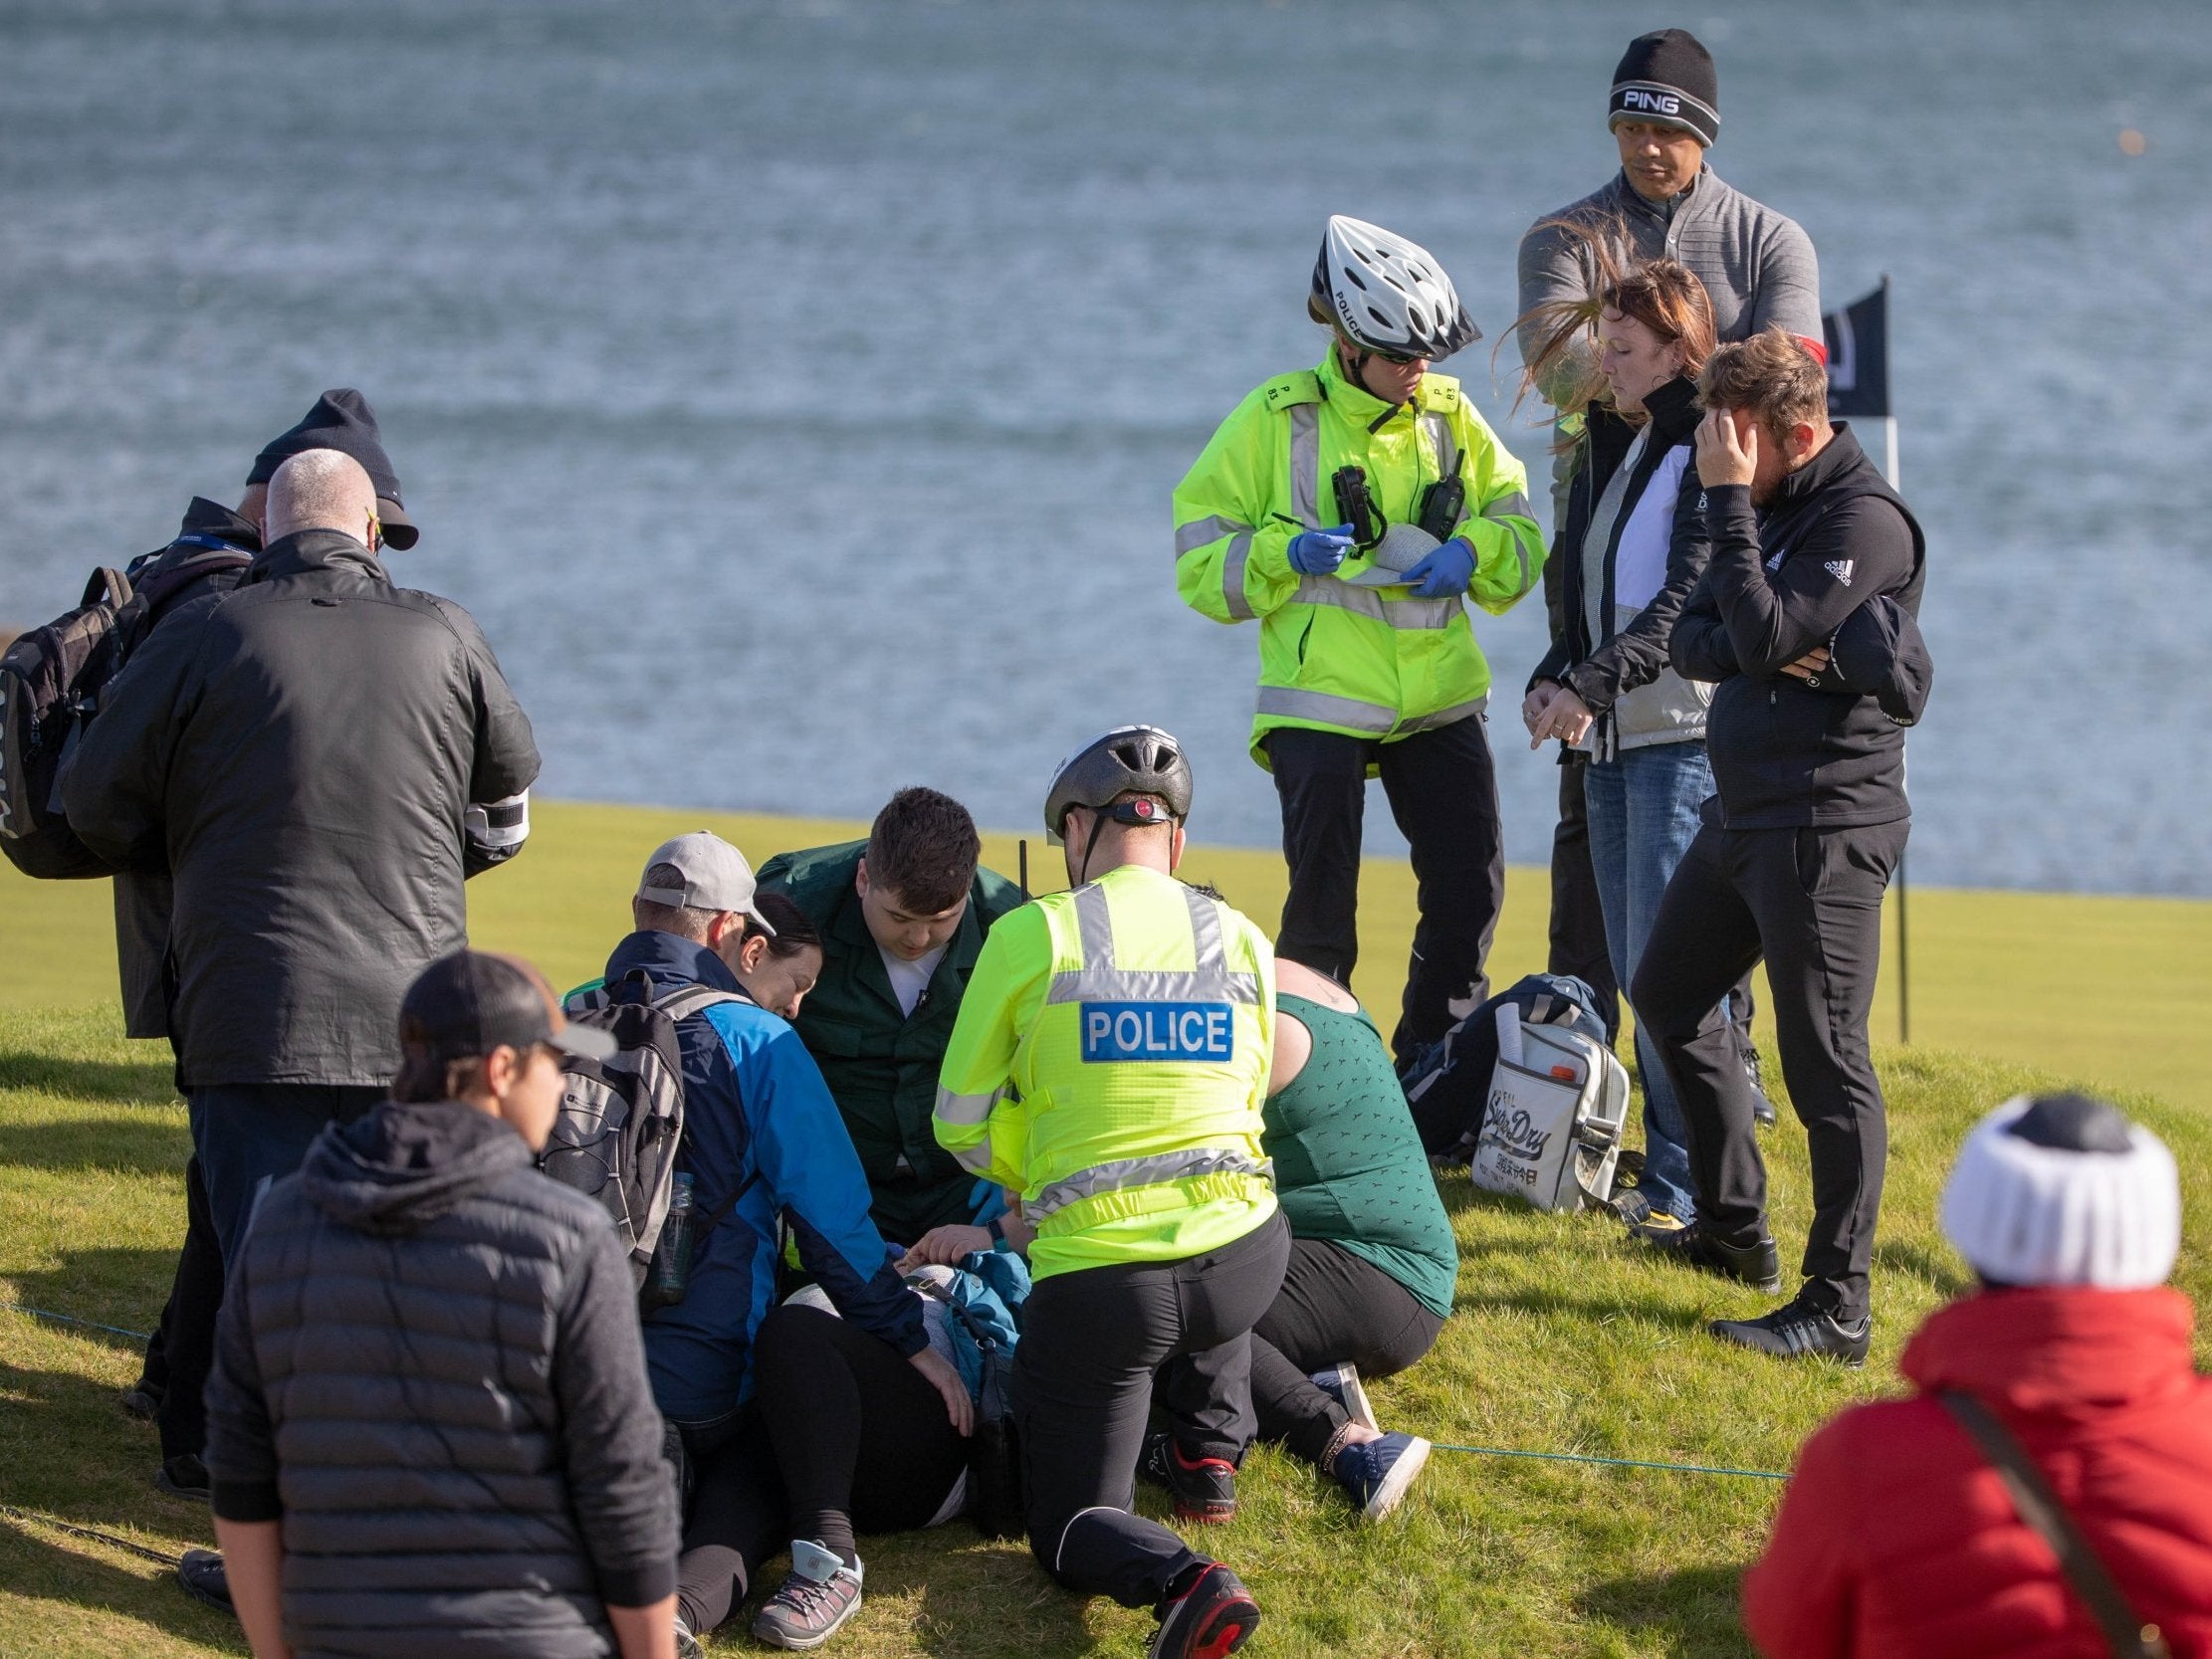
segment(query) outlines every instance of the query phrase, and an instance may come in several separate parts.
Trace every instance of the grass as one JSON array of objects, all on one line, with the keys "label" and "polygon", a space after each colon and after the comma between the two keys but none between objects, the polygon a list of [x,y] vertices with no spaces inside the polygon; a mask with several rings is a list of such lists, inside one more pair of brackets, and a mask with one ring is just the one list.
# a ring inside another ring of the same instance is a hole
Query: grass
[{"label": "grass", "polygon": [[[1595,1219],[1543,1216],[1444,1179],[1463,1254],[1455,1316],[1425,1365],[1375,1389],[1384,1418],[1446,1443],[1783,1470],[1810,1429],[1847,1402],[1895,1389],[1896,1353],[1919,1317],[1961,1288],[1965,1273],[1933,1228],[1934,1199],[1959,1137],[1989,1103],[2042,1080],[2106,1086],[2169,1140],[2183,1166],[2190,1226],[2178,1282],[2201,1300],[2212,1288],[2212,1120],[2204,1113],[2212,906],[2009,895],[1915,893],[1915,1047],[1880,1047],[1894,1141],[1877,1268],[1878,1347],[1866,1371],[1782,1366],[1711,1344],[1701,1321],[1760,1309],[1756,1293],[1652,1266]],[[1268,1614],[1258,1648],[1277,1655],[1739,1654],[1734,1580],[1757,1549],[1780,1483],[1439,1453],[1400,1519],[1362,1529],[1302,1465],[1262,1449],[1248,1463],[1240,1519],[1203,1540],[1253,1583]],[[142,1332],[157,1318],[183,1217],[179,1175],[189,1141],[162,1047],[118,1038],[106,888],[0,883],[0,1298]],[[137,1372],[129,1339],[0,1312],[0,1501],[171,1552],[210,1540],[205,1512],[154,1492],[152,1430],[120,1418],[112,1398]],[[985,1545],[959,1523],[932,1535],[868,1542],[868,1603],[833,1650],[854,1658],[1141,1652],[1148,1617],[1059,1593],[1014,1546]],[[474,887],[476,937],[533,955],[558,983],[586,977],[622,925],[623,900],[644,851],[665,834],[712,823],[758,855],[851,832],[849,826],[549,805],[527,858]],[[234,1625],[188,1600],[155,1562],[0,1515],[0,1653],[201,1655],[245,1651]],[[1367,996],[1387,1006],[1411,916],[1408,878],[1380,866],[1369,873]],[[1265,854],[1197,854],[1192,867],[1262,919],[1279,903],[1280,875]],[[1504,979],[1541,957],[1542,880],[1516,870],[1494,964]],[[1778,1235],[1793,1247],[1809,1213],[1802,1136],[1770,1135]],[[2015,1057],[2004,1065],[1953,1051],[1971,1047]]]}]

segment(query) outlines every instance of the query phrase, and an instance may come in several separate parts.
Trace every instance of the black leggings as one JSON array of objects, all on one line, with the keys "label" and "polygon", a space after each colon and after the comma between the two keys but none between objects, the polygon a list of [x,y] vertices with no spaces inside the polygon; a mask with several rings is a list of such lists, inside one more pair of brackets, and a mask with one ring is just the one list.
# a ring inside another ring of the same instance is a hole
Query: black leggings
[{"label": "black leggings", "polygon": [[1364,1377],[1390,1376],[1411,1366],[1429,1351],[1444,1322],[1380,1268],[1329,1241],[1294,1239],[1280,1292],[1253,1330],[1251,1342],[1251,1390],[1261,1438],[1284,1443],[1296,1454],[1318,1465],[1349,1419],[1335,1400],[1312,1383],[1311,1372],[1340,1361],[1352,1361]]},{"label": "black leggings", "polygon": [[696,1461],[693,1512],[684,1536],[678,1565],[678,1611],[693,1633],[709,1632],[722,1624],[745,1598],[761,1566],[786,1548],[789,1537],[781,1479],[759,1411],[749,1402],[726,1437]]},{"label": "black leggings", "polygon": [[954,1429],[939,1391],[884,1341],[816,1307],[780,1306],[767,1314],[757,1334],[754,1352],[756,1400],[775,1453],[788,1503],[790,1536],[817,1542],[844,1556],[856,1554],[855,1533],[890,1533],[924,1528],[935,1517],[967,1468],[968,1442]]}]

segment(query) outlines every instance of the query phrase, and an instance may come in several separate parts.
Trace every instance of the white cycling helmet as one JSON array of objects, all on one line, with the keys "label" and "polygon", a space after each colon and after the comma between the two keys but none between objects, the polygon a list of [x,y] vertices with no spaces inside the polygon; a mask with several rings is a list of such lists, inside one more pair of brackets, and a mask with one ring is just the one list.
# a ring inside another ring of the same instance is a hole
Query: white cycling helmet
[{"label": "white cycling helmet", "polygon": [[1342,215],[1331,217],[1312,279],[1313,311],[1320,321],[1333,319],[1355,343],[1368,350],[1400,357],[1442,359],[1482,336],[1460,304],[1450,280],[1426,249],[1377,226]]}]

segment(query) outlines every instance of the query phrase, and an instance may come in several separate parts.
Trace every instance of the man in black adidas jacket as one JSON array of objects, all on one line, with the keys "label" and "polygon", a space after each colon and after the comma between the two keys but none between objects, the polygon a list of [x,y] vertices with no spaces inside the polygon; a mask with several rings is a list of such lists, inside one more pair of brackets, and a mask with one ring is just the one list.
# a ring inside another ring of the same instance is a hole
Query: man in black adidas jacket
[{"label": "man in black adidas jacket", "polygon": [[1924,576],[1924,544],[1915,519],[1845,429],[1828,424],[1826,372],[1801,343],[1778,328],[1717,350],[1701,375],[1697,465],[1713,547],[1704,577],[1676,624],[1669,649],[1677,673],[1716,684],[1706,735],[1718,793],[1705,804],[1705,824],[1671,879],[1631,990],[1638,1017],[1652,1029],[1688,1127],[1699,1219],[1686,1230],[1645,1234],[1652,1246],[1687,1264],[1779,1290],[1750,1087],[1714,1003],[1763,956],[1767,964],[1785,1083],[1809,1138],[1815,1205],[1798,1296],[1759,1321],[1715,1323],[1714,1336],[1784,1357],[1826,1353],[1860,1364],[1871,1339],[1869,1273],[1886,1153],[1884,1105],[1866,1040],[1880,949],[1882,896],[1908,834],[1902,731],[1873,696],[1839,686],[1828,649],[1847,618],[1879,596],[1916,614]]}]

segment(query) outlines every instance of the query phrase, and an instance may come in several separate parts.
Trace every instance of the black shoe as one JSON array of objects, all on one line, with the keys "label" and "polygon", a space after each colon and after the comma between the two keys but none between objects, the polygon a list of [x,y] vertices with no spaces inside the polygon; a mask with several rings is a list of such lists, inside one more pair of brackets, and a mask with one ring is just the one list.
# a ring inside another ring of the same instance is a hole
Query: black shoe
[{"label": "black shoe", "polygon": [[180,1500],[204,1503],[209,1501],[209,1475],[201,1457],[186,1453],[163,1461],[153,1477],[154,1483],[159,1490]]},{"label": "black shoe", "polygon": [[185,1591],[207,1606],[235,1615],[235,1609],[227,1582],[227,1571],[223,1557],[219,1553],[202,1549],[187,1549],[178,1563],[177,1575]]},{"label": "black shoe", "polygon": [[1701,1222],[1668,1229],[1649,1224],[1632,1229],[1632,1234],[1659,1254],[1684,1265],[1741,1281],[1767,1293],[1779,1292],[1781,1283],[1778,1255],[1773,1239],[1763,1238],[1751,1246],[1731,1245],[1713,1236]]},{"label": "black shoe", "polygon": [[117,1399],[118,1406],[125,1415],[141,1421],[152,1421],[157,1413],[161,1402],[159,1393],[141,1382],[122,1392]]},{"label": "black shoe", "polygon": [[1170,1491],[1177,1519],[1196,1524],[1221,1524],[1233,1520],[1236,1511],[1235,1466],[1225,1459],[1207,1457],[1188,1460],[1169,1432],[1159,1430],[1147,1437],[1138,1472],[1147,1480]]},{"label": "black shoe", "polygon": [[1762,1090],[1755,1094],[1753,1111],[1755,1123],[1759,1128],[1772,1129],[1779,1123],[1777,1109]]},{"label": "black shoe", "polygon": [[1862,1367],[1868,1355],[1871,1342],[1871,1316],[1863,1316],[1853,1325],[1845,1325],[1825,1310],[1807,1303],[1802,1296],[1754,1321],[1715,1321],[1707,1328],[1714,1337],[1781,1358],[1834,1357],[1850,1368]]},{"label": "black shoe", "polygon": [[1259,1622],[1260,1612],[1246,1587],[1226,1565],[1210,1561],[1196,1581],[1180,1595],[1161,1603],[1155,1611],[1161,1622],[1149,1650],[1148,1659],[1223,1659],[1245,1643]]}]

